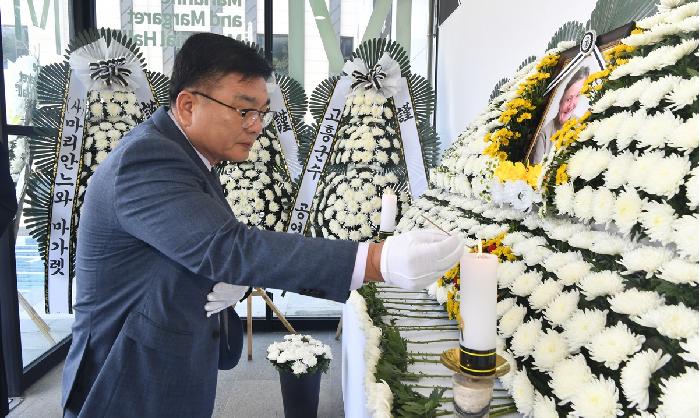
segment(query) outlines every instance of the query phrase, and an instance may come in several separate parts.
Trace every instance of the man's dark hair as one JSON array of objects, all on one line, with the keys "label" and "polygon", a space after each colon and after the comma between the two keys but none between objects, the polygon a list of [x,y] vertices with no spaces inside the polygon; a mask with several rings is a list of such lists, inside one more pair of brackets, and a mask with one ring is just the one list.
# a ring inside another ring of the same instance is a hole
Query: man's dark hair
[{"label": "man's dark hair", "polygon": [[240,74],[245,78],[261,77],[267,79],[272,73],[272,67],[263,57],[259,55],[256,49],[234,39],[223,35],[208,33],[197,33],[188,38],[176,55],[172,72],[170,91],[170,102],[174,103],[179,93],[187,88],[214,80],[232,73]]}]

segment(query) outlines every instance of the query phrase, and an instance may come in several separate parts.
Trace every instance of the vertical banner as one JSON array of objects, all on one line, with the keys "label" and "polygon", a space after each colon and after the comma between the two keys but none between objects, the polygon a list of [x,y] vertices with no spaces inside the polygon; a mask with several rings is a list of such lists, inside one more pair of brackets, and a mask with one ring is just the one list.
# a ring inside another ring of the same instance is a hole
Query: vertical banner
[{"label": "vertical banner", "polygon": [[81,82],[75,72],[71,72],[67,100],[64,105],[64,112],[63,123],[59,131],[58,156],[56,163],[55,176],[52,192],[49,231],[48,260],[46,264],[46,291],[48,296],[46,304],[47,312],[56,313],[65,313],[71,311],[71,301],[70,294],[71,278],[70,271],[71,251],[70,244],[75,233],[72,220],[78,181],[83,135],[83,124],[86,104],[87,86]]},{"label": "vertical banner", "polygon": [[275,113],[274,120],[275,125],[281,145],[283,154],[292,179],[296,179],[301,174],[302,168],[298,158],[298,145],[293,127],[292,120],[286,105],[280,87],[276,82],[269,85],[270,108]]},{"label": "vertical banner", "polygon": [[300,186],[295,199],[287,231],[291,233],[304,233],[310,216],[310,211],[320,178],[331,152],[347,95],[352,83],[352,77],[342,77],[337,82],[330,100],[324,112],[323,119],[319,124],[314,143],[305,166]]},{"label": "vertical banner", "polygon": [[398,92],[393,97],[396,108],[396,115],[400,128],[400,133],[403,144],[406,163],[408,173],[411,197],[414,199],[418,198],[428,187],[428,178],[417,128],[415,115],[406,77],[401,77]]}]

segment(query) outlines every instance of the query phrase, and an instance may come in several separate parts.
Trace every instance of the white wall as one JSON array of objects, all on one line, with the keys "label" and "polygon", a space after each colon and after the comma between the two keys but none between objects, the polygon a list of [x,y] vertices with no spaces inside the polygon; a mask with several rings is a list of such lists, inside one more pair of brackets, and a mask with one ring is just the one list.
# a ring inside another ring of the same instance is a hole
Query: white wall
[{"label": "white wall", "polygon": [[595,5],[595,0],[580,0],[575,2],[551,0],[495,0],[483,1],[465,0],[440,28],[438,53],[436,125],[443,149],[447,148],[468,123],[484,109],[494,86],[502,77],[510,78],[524,59],[531,55],[542,56],[549,41],[559,27],[566,21],[575,20],[585,24]]}]

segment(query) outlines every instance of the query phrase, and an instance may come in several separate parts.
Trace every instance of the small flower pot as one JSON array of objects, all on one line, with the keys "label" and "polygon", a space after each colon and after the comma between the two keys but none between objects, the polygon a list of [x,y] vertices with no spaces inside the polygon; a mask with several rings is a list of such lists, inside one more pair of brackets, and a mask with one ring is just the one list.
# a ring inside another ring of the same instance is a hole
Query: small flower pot
[{"label": "small flower pot", "polygon": [[316,418],[317,414],[319,399],[321,377],[322,373],[318,371],[314,373],[305,373],[297,376],[288,371],[279,370],[281,390],[283,399],[284,411],[285,418]]}]

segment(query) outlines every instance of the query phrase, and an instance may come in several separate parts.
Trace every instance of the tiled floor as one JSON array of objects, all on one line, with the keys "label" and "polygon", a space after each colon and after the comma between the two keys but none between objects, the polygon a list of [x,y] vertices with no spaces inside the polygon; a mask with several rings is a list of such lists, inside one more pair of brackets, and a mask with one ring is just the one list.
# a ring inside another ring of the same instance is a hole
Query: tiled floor
[{"label": "tiled floor", "polygon": [[[256,333],[254,337],[253,361],[247,361],[244,357],[236,368],[229,371],[221,371],[218,378],[217,393],[213,418],[257,418],[284,417],[278,374],[275,369],[265,358],[266,347],[272,342],[282,339],[283,333]],[[62,368],[62,363],[25,392],[25,400],[10,413],[8,417],[23,418],[43,418],[60,417],[60,384]],[[316,338],[331,346],[334,358],[329,371],[322,377],[318,416],[331,418],[343,416],[342,388],[342,379],[341,342],[334,339],[335,331],[310,333]]]}]

